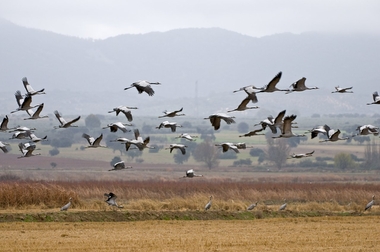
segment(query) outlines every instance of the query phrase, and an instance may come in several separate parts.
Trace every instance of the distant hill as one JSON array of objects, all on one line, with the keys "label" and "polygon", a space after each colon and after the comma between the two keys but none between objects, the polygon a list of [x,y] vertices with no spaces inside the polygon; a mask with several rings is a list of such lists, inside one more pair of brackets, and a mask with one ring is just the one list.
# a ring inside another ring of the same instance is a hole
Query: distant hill
[{"label": "distant hill", "polygon": [[[380,37],[366,34],[303,33],[298,35],[288,33],[256,38],[217,28],[197,29],[183,29],[137,35],[122,35],[102,40],[84,39],[56,34],[51,32],[21,27],[5,20],[0,20],[0,81],[2,90],[0,115],[7,114],[17,107],[13,93],[18,89],[24,92],[21,80],[25,75],[35,89],[45,88],[47,95],[33,98],[35,103],[45,102],[47,112],[58,110],[66,114],[106,113],[110,109],[120,105],[139,106],[141,115],[159,115],[165,109],[171,110],[183,107],[187,115],[204,117],[211,113],[236,107],[244,97],[243,93],[233,95],[232,90],[251,84],[262,87],[280,71],[284,72],[278,87],[288,88],[291,83],[302,77],[307,77],[306,85],[319,86],[319,90],[288,94],[279,93],[267,94],[258,94],[260,111],[276,112],[286,109],[308,116],[314,113],[376,113],[380,107],[369,107],[364,103],[371,102],[373,91],[380,90],[380,58],[377,54],[380,50]],[[138,95],[136,90],[123,91],[123,88],[140,79],[162,82],[161,86],[154,87],[156,94],[150,98],[146,94]],[[330,94],[336,85],[345,86],[354,86],[354,94]],[[250,111],[243,114],[249,117]]]}]

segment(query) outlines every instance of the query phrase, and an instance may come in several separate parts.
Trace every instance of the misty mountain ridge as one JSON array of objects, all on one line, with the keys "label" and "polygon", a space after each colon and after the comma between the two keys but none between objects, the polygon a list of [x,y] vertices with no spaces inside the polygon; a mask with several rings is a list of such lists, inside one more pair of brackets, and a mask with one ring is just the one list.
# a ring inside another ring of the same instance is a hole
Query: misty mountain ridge
[{"label": "misty mountain ridge", "polygon": [[[283,73],[277,88],[285,89],[302,77],[307,77],[306,86],[318,86],[320,89],[288,94],[281,92],[257,94],[259,103],[250,105],[257,105],[261,109],[244,112],[234,112],[234,115],[246,115],[257,114],[259,110],[278,111],[285,109],[296,111],[305,116],[309,116],[314,113],[324,114],[339,113],[377,113],[378,107],[365,105],[372,100],[372,93],[378,90],[380,81],[380,59],[377,54],[380,48],[380,37],[366,34],[338,34],[309,32],[296,35],[288,33],[256,38],[217,28],[192,28],[133,35],[127,34],[101,40],[85,39],[61,35],[50,32],[18,26],[0,19],[0,49],[1,53],[0,64],[3,73],[0,77],[0,81],[4,96],[0,98],[3,108],[0,114],[5,115],[17,107],[14,96],[16,90],[24,91],[21,80],[24,75],[35,89],[45,88],[47,94],[32,98],[34,104],[45,103],[45,114],[58,110],[66,114],[102,114],[119,105],[137,106],[141,109],[136,114],[157,116],[162,114],[163,109],[172,110],[183,107],[186,115],[205,117],[214,112],[224,112],[228,109],[236,108],[245,96],[244,92],[232,93],[232,91],[246,85],[265,86],[279,71]],[[153,86],[156,94],[151,98],[146,93],[139,95],[135,89],[122,90],[133,82],[143,79],[154,82],[159,81],[163,85]],[[344,87],[353,86],[354,94],[330,94],[337,85]]]}]

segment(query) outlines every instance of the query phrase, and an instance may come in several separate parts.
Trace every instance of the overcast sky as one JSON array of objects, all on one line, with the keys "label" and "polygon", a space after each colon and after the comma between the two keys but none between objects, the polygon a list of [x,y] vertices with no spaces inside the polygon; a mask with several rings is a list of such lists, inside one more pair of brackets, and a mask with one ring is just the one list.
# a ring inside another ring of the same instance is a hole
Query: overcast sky
[{"label": "overcast sky", "polygon": [[101,39],[122,34],[129,34],[146,33],[154,31],[166,31],[181,28],[192,28],[217,27],[256,37],[286,32],[299,33],[309,31],[342,32],[363,32],[380,34],[380,0],[252,0],[140,0],[134,1],[122,0],[7,0],[0,0],[0,17],[22,26],[41,29],[72,36]]}]

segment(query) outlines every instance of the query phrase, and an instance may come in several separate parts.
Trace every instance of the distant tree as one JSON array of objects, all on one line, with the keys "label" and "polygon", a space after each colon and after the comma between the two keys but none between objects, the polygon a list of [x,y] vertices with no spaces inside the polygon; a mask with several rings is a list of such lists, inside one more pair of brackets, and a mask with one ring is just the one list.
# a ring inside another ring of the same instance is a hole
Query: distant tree
[{"label": "distant tree", "polygon": [[185,122],[181,123],[182,126],[187,129],[191,129],[192,127],[192,126],[191,122],[187,121],[183,121]]},{"label": "distant tree", "polygon": [[65,136],[63,137],[51,139],[50,144],[52,147],[59,148],[67,148],[72,146],[72,138],[71,140],[69,136]]},{"label": "distant tree", "polygon": [[249,156],[257,157],[255,156],[259,157],[263,152],[265,154],[264,150],[263,150],[259,148],[252,148],[249,153],[251,155]]},{"label": "distant tree", "polygon": [[59,154],[61,152],[56,148],[54,148],[50,150],[49,153],[51,156],[55,156]]},{"label": "distant tree", "polygon": [[287,160],[288,155],[289,157],[290,148],[287,143],[287,139],[281,139],[281,138],[274,141],[267,141],[267,146],[268,144],[266,155],[268,160],[274,163],[276,167],[280,170]]},{"label": "distant tree", "polygon": [[237,155],[236,152],[235,152],[232,150],[228,150],[228,151],[223,153],[220,148],[219,153],[219,159],[237,159]]},{"label": "distant tree", "polygon": [[113,167],[115,163],[122,161],[120,157],[119,156],[115,156],[110,162],[111,167]]},{"label": "distant tree", "polygon": [[121,142],[117,142],[113,141],[117,138],[114,134],[107,134],[104,140],[107,144],[108,149],[109,148],[112,148],[113,152],[118,151],[120,152],[120,156],[122,156],[125,152],[125,144],[119,143]]},{"label": "distant tree", "polygon": [[214,167],[218,166],[219,162],[218,161],[218,152],[214,145],[209,141],[205,141],[199,144],[198,144],[193,153],[193,155],[194,159],[198,162],[204,162],[209,169],[211,169]]},{"label": "distant tree", "polygon": [[96,128],[100,128],[101,124],[100,119],[95,115],[93,114],[88,115],[85,119],[85,124],[87,128],[95,129]]},{"label": "distant tree", "polygon": [[266,156],[266,155],[264,152],[260,154],[258,159],[258,163],[261,164],[264,160],[265,162]]},{"label": "distant tree", "polygon": [[149,153],[158,153],[161,148],[162,150],[163,146],[158,146],[157,144],[153,144],[149,146],[153,148],[151,148],[149,149]]},{"label": "distant tree", "polygon": [[57,164],[58,163],[52,162],[50,164],[52,168],[56,168]]},{"label": "distant tree", "polygon": [[129,160],[133,160],[133,159],[138,157],[142,155],[142,151],[141,151],[137,149],[130,149],[126,152],[126,156],[127,155]]},{"label": "distant tree", "polygon": [[174,158],[174,162],[177,164],[182,164],[188,161],[188,160],[190,156],[190,152],[188,151],[187,150],[184,156],[181,152],[182,151],[176,151],[178,152],[174,153],[173,158]]},{"label": "distant tree", "polygon": [[248,158],[246,159],[240,159],[233,162],[233,166],[241,166],[245,165],[250,166],[252,164],[252,160]]},{"label": "distant tree", "polygon": [[363,165],[365,169],[380,169],[380,149],[378,145],[375,141],[372,141],[372,143],[368,143],[365,148],[364,155],[364,163]]},{"label": "distant tree", "polygon": [[241,133],[245,133],[249,131],[249,125],[245,122],[240,122],[237,126],[238,132]]},{"label": "distant tree", "polygon": [[355,165],[354,161],[353,160],[351,155],[347,153],[339,153],[335,155],[334,159],[334,163],[335,167],[340,168],[338,169],[344,170],[349,168],[353,168]]}]

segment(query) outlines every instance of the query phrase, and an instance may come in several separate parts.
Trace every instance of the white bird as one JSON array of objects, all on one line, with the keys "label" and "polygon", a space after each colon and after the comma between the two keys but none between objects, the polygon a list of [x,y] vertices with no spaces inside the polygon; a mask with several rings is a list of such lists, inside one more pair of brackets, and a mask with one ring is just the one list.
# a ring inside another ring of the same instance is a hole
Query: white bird
[{"label": "white bird", "polygon": [[111,113],[116,112],[116,116],[118,116],[120,112],[124,114],[129,122],[131,122],[133,119],[133,117],[130,109],[137,109],[137,107],[120,106],[119,107],[113,108],[113,110],[112,111],[108,111],[108,113]]},{"label": "white bird", "polygon": [[32,109],[28,109],[27,112],[28,113],[30,117],[28,118],[24,118],[24,120],[33,120],[43,118],[48,118],[48,116],[40,116],[40,114],[44,106],[44,103],[43,103],[39,105],[35,113]]},{"label": "white bird", "polygon": [[372,200],[369,202],[368,203],[366,206],[364,211],[371,209],[371,208],[374,204],[374,200],[375,196],[374,194],[372,197]]},{"label": "white bird", "polygon": [[153,96],[155,92],[154,91],[151,86],[151,84],[159,85],[162,83],[156,82],[149,82],[145,80],[140,80],[142,81],[138,81],[131,84],[130,87],[123,88],[125,89],[123,90],[131,89],[129,88],[135,87],[137,90],[139,94],[146,92],[149,96]]},{"label": "white bird", "polygon": [[137,149],[138,149],[141,151],[145,148],[154,149],[154,147],[152,147],[148,146],[149,142],[150,142],[150,138],[149,136],[144,139],[144,141],[142,137],[141,137],[138,129],[135,129],[134,131],[135,139],[126,141],[125,143],[126,151],[128,151],[129,150],[131,145],[135,145]]},{"label": "white bird", "polygon": [[254,148],[251,146],[247,146],[246,143],[242,142],[243,143],[237,143],[233,144],[239,149],[241,149]]},{"label": "white bird", "polygon": [[109,206],[115,206],[119,208],[123,208],[123,206],[119,206],[116,202],[116,200],[117,196],[114,193],[110,192],[109,194],[105,193],[104,196],[108,198],[104,201],[107,202]]},{"label": "white bird", "polygon": [[329,141],[334,142],[340,140],[347,140],[348,138],[349,137],[341,138],[339,136],[340,132],[341,133],[339,129],[338,130],[330,129],[331,128],[327,126],[326,128],[327,136],[328,139],[326,139],[318,142],[327,142]]},{"label": "white bird", "polygon": [[83,133],[82,136],[84,138],[88,141],[89,145],[87,148],[91,148],[104,147],[106,148],[106,146],[100,145],[100,143],[103,137],[103,134],[102,134],[97,138],[96,139],[93,137],[85,133]]},{"label": "white bird", "polygon": [[237,153],[239,153],[238,147],[234,144],[229,142],[224,142],[226,143],[216,144],[214,145],[222,148],[222,151],[223,153],[226,152],[230,149],[236,152]]},{"label": "white bird", "polygon": [[264,90],[266,88],[264,87],[259,88],[253,85],[250,85],[242,87],[237,90],[234,90],[233,93],[240,92],[238,91],[243,91],[247,92],[254,93],[260,90]]},{"label": "white bird", "polygon": [[228,110],[227,112],[240,111],[244,111],[250,109],[257,109],[260,107],[256,106],[248,107],[247,105],[251,100],[251,99],[249,96],[247,97],[240,103],[238,107],[232,110]]},{"label": "white bird", "polygon": [[166,149],[170,149],[170,153],[172,153],[173,149],[179,149],[182,153],[184,156],[186,153],[186,147],[188,146],[181,144],[170,144],[169,147],[165,148]]},{"label": "white bird", "polygon": [[243,135],[239,135],[239,137],[248,137],[260,135],[266,135],[264,134],[259,134],[259,132],[263,131],[263,128],[261,128],[259,129],[253,130]]},{"label": "white bird", "polygon": [[271,116],[269,116],[265,119],[256,124],[253,125],[256,126],[261,125],[262,129],[265,130],[268,126],[274,135],[275,134],[277,133],[277,128],[274,123],[274,119],[273,116],[269,115]]},{"label": "white bird", "polygon": [[306,79],[307,78],[303,77],[296,82],[290,85],[289,89],[290,90],[286,92],[286,94],[297,91],[298,92],[304,91],[307,90],[320,89],[317,87],[307,87],[305,84]]},{"label": "white bird", "polygon": [[32,96],[38,94],[45,94],[44,89],[38,90],[40,91],[35,91],[32,87],[28,82],[26,77],[22,78],[22,81],[24,86],[26,90],[28,95]]},{"label": "white bird", "polygon": [[126,169],[130,169],[133,167],[131,166],[125,166],[125,165],[124,161],[120,161],[116,163],[112,166],[115,168],[108,170],[111,171],[116,171]]},{"label": "white bird", "polygon": [[29,131],[32,132],[37,129],[35,128],[31,128],[23,126],[18,126],[16,127],[15,127],[10,131],[9,132],[25,131]]},{"label": "white bird", "polygon": [[183,138],[190,141],[195,141],[197,140],[193,138],[197,138],[199,136],[192,136],[187,133],[182,133],[177,137],[175,138]]},{"label": "white bird", "polygon": [[188,178],[199,177],[203,177],[203,175],[197,174],[195,174],[193,169],[190,169],[186,171],[186,175],[182,177],[184,178]]},{"label": "white bird", "polygon": [[54,113],[56,117],[60,123],[60,125],[58,126],[53,127],[56,129],[57,128],[64,128],[73,127],[77,127],[79,126],[71,125],[74,123],[78,121],[81,117],[79,116],[76,118],[68,122],[61,116],[57,110],[55,111],[54,112]]},{"label": "white bird", "polygon": [[110,140],[110,142],[119,142],[123,144],[127,143],[128,142],[132,140],[123,137],[119,137],[114,140]]},{"label": "white bird", "polygon": [[32,145],[28,143],[27,145],[22,143],[19,143],[19,148],[22,154],[23,155],[17,158],[21,158],[28,157],[39,155],[41,155],[42,154],[38,153],[33,154],[34,149],[35,151],[36,145]]},{"label": "white bird", "polygon": [[311,139],[312,139],[318,136],[318,134],[319,134],[327,135],[327,130],[325,129],[329,129],[329,126],[325,125],[321,125],[316,127],[315,127],[307,132],[310,132],[311,134]]},{"label": "white bird", "polygon": [[3,118],[1,125],[0,123],[0,131],[3,131],[12,130],[18,127],[8,128],[9,119],[7,115]]},{"label": "white bird", "polygon": [[228,124],[230,124],[235,123],[234,119],[235,117],[227,115],[228,114],[222,113],[215,113],[204,119],[209,119],[211,123],[215,130],[218,130],[220,128],[221,120],[223,120]]},{"label": "white bird", "polygon": [[13,134],[11,138],[9,139],[24,139],[30,137],[31,131],[27,130],[28,131],[17,131],[14,133]]},{"label": "white bird", "polygon": [[180,108],[182,109],[171,111],[172,112],[167,112],[166,109],[163,113],[165,114],[163,116],[159,116],[158,118],[169,117],[181,116],[185,116],[185,114],[181,113],[179,113],[183,111],[183,108]]},{"label": "white bird", "polygon": [[247,207],[247,210],[253,210],[256,206],[257,208],[258,201],[254,203]]},{"label": "white bird", "polygon": [[206,204],[204,208],[206,211],[210,209],[211,208],[213,196],[211,194],[209,202]]},{"label": "white bird", "polygon": [[4,143],[0,141],[0,149],[5,153],[9,152],[7,151],[9,150],[5,147],[10,144],[6,143]]},{"label": "white bird", "polygon": [[69,202],[65,205],[62,207],[61,207],[60,211],[66,211],[70,208],[72,200],[71,196],[69,199]]},{"label": "white bird", "polygon": [[279,90],[276,86],[280,79],[281,79],[282,73],[283,72],[279,72],[264,88],[263,90],[258,91],[258,93],[264,92],[268,92],[283,91],[289,91],[289,89],[284,89],[286,90],[280,89]]},{"label": "white bird", "polygon": [[353,93],[353,91],[349,91],[354,87],[341,88],[338,86],[335,87],[336,90],[331,92],[334,93]]},{"label": "white bird", "polygon": [[125,126],[134,126],[131,124],[123,123],[119,122],[115,122],[113,123],[107,124],[107,126],[103,127],[103,129],[110,128],[110,132],[117,132],[118,129],[124,132],[125,133],[129,131]]},{"label": "white bird", "polygon": [[286,206],[287,208],[286,198],[284,201],[285,203],[281,205],[279,209],[280,211],[285,210]]},{"label": "white bird", "polygon": [[299,154],[295,154],[293,153],[290,158],[300,158],[307,157],[311,157],[314,152],[314,151],[311,152]]},{"label": "white bird", "polygon": [[380,104],[380,96],[379,96],[377,91],[376,90],[373,94],[373,100],[375,100],[371,103],[367,103],[367,105],[376,104]]},{"label": "white bird", "polygon": [[47,136],[41,138],[36,136],[34,133],[30,133],[29,136],[32,142],[36,143],[37,142],[44,141],[42,140],[47,140]]},{"label": "white bird", "polygon": [[160,123],[160,125],[156,127],[157,129],[166,128],[170,128],[172,132],[175,132],[177,127],[182,127],[182,125],[179,125],[175,122],[163,121],[165,122]]},{"label": "white bird", "polygon": [[20,111],[26,111],[32,108],[39,106],[40,105],[32,106],[31,105],[32,99],[31,95],[26,94],[25,98],[23,98],[20,91],[16,91],[15,95],[17,103],[20,106],[15,110],[10,112],[13,113]]},{"label": "white bird", "polygon": [[296,119],[296,115],[290,115],[292,116],[287,116],[284,118],[282,127],[281,134],[278,136],[274,136],[271,138],[283,138],[298,137],[302,137],[306,135],[298,135],[293,133],[292,130],[292,122]]},{"label": "white bird", "polygon": [[374,134],[376,137],[379,133],[379,127],[376,127],[372,125],[367,124],[369,125],[358,126],[356,130],[360,132],[357,133],[357,135],[365,135]]}]

